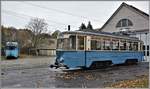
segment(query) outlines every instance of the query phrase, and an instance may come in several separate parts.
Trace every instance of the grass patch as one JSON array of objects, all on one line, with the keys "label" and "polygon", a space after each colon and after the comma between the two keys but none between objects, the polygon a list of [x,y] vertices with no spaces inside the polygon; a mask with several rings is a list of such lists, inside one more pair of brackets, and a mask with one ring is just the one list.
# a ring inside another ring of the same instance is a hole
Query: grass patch
[{"label": "grass patch", "polygon": [[114,84],[110,85],[110,87],[115,88],[148,88],[149,86],[149,79],[148,75],[143,75],[145,76],[141,76],[140,78],[133,80],[126,80],[119,82],[118,82]]}]

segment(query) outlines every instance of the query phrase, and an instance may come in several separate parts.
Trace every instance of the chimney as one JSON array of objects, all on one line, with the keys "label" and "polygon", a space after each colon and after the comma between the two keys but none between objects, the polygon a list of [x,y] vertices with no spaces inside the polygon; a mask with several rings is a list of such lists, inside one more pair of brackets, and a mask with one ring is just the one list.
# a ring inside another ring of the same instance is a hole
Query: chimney
[{"label": "chimney", "polygon": [[68,31],[70,31],[70,25],[68,25]]}]

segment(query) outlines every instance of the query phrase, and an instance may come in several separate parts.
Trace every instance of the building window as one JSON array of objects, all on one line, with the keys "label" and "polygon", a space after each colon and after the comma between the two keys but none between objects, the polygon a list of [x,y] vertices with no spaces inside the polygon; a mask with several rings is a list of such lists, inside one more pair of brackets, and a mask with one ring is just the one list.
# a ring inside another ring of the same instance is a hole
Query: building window
[{"label": "building window", "polygon": [[147,50],[149,50],[149,45],[147,45]]},{"label": "building window", "polygon": [[133,26],[133,23],[128,19],[122,19],[117,23],[116,27],[124,27]]},{"label": "building window", "polygon": [[147,51],[147,56],[149,56],[149,51]]},{"label": "building window", "polygon": [[143,50],[145,50],[145,45],[143,45]]}]

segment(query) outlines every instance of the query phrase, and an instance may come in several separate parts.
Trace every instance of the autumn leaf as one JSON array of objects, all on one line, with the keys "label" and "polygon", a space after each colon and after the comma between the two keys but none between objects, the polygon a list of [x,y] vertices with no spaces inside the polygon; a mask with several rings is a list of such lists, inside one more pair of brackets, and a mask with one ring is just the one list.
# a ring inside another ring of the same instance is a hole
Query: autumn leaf
[{"label": "autumn leaf", "polygon": [[148,78],[149,80],[148,75],[146,75],[142,76],[144,75],[140,76],[140,78],[132,80],[126,80],[119,82],[116,83],[111,85],[110,87],[117,88],[148,88],[149,84],[148,86],[149,82]]}]

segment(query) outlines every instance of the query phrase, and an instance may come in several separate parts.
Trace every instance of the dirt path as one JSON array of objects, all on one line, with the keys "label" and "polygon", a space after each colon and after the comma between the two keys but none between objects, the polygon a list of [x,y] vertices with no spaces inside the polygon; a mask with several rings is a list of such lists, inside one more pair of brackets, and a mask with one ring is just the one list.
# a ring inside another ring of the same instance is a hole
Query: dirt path
[{"label": "dirt path", "polygon": [[22,87],[27,88],[40,88],[38,87],[47,88],[53,87],[56,88],[101,88],[108,87],[112,84],[123,80],[129,80],[136,79],[144,75],[148,75],[149,73],[149,63],[147,62],[143,62],[136,65],[132,65],[128,66],[122,65],[118,65],[104,69],[90,70],[83,70],[69,71],[53,70],[45,66],[43,67],[36,67],[28,69],[7,70],[2,70],[1,79],[2,87],[13,88],[11,87],[15,88],[18,87],[18,88]]}]

